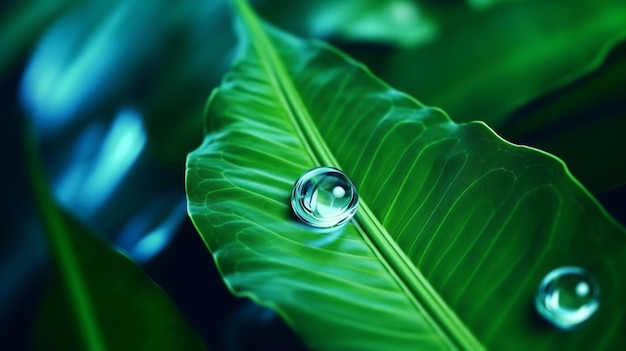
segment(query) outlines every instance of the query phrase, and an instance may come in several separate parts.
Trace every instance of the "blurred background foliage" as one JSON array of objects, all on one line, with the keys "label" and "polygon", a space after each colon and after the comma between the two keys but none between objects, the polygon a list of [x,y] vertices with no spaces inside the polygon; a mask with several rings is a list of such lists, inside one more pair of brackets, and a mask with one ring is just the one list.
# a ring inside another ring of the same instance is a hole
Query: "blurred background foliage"
[{"label": "blurred background foliage", "polygon": [[[292,349],[301,348],[297,339],[272,312],[235,297],[226,290],[207,250],[186,217],[183,183],[185,155],[201,142],[203,110],[206,99],[230,65],[236,46],[229,4],[224,0],[152,1],[128,0],[112,1],[0,1],[0,90],[5,124],[2,130],[3,176],[2,233],[0,239],[0,329],[10,350],[29,346],[34,323],[43,314],[39,307],[50,278],[48,246],[34,207],[24,159],[24,129],[32,136],[25,141],[37,147],[56,203],[90,231],[133,259],[166,291],[210,349],[246,350],[264,344],[269,348],[288,345]],[[301,37],[326,40],[360,61],[389,84],[416,97],[425,104],[441,107],[457,122],[483,120],[507,140],[544,149],[564,159],[572,172],[622,224],[626,222],[626,137],[626,42],[626,3],[622,0],[386,0],[314,0],[294,1],[266,0],[252,2],[262,18]],[[49,323],[57,323],[68,316],[48,314]]]}]

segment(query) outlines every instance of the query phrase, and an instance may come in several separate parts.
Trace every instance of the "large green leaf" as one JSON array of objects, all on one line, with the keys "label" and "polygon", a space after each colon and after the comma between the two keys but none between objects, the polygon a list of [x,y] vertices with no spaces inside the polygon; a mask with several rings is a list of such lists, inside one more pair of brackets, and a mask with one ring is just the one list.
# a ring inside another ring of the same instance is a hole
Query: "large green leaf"
[{"label": "large green leaf", "polygon": [[33,191],[49,241],[55,270],[52,282],[43,299],[33,338],[33,348],[39,350],[90,350],[94,351],[113,350],[205,350],[204,344],[191,328],[175,305],[160,287],[155,284],[141,269],[138,265],[122,254],[113,250],[90,233],[79,223],[61,210],[54,202],[45,182],[41,166],[35,155],[34,143],[28,145],[28,164],[33,186]]},{"label": "large green leaf", "polygon": [[394,86],[418,97],[423,102],[443,108],[457,121],[483,120],[497,131],[514,109],[597,68],[610,47],[626,36],[626,2],[619,0],[561,0],[557,1],[525,0],[521,1],[504,1],[490,6],[482,11],[469,10],[462,2],[454,4],[438,2],[429,8],[438,26],[434,40],[428,44],[407,50],[396,50],[388,57],[378,73]]},{"label": "large green leaf", "polygon": [[[454,124],[442,111],[424,106],[378,80],[364,67],[320,42],[305,42],[260,23],[243,0],[235,2],[242,22],[240,56],[218,90],[214,91],[207,106],[206,135],[203,144],[188,156],[186,182],[190,215],[232,291],[275,309],[313,349],[478,349],[482,348],[527,350],[616,348],[626,325],[624,302],[626,287],[620,268],[626,263],[626,233],[570,174],[561,161],[540,151],[507,143],[482,123]],[[355,218],[347,225],[332,232],[315,231],[296,220],[288,206],[293,183],[302,172],[319,165],[339,167],[355,181],[362,200]],[[578,265],[587,268],[598,280],[603,293],[599,312],[573,332],[563,332],[542,322],[535,314],[531,301],[541,279],[552,269],[565,265]]]}]

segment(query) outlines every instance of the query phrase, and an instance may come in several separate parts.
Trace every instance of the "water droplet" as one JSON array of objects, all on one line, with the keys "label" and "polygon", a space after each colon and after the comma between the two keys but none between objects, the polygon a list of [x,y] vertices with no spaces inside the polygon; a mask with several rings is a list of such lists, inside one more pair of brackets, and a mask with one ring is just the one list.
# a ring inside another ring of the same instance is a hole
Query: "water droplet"
[{"label": "water droplet", "polygon": [[596,281],[583,268],[570,266],[565,266],[552,271],[545,276],[540,285],[535,298],[535,305],[539,314],[552,324],[564,330],[572,329],[587,320],[595,313],[599,306],[599,287]]},{"label": "water droplet", "polygon": [[298,218],[309,225],[320,228],[328,228],[340,226],[348,221],[355,215],[358,205],[358,196],[356,188],[350,178],[340,170],[328,167],[320,167],[309,170],[299,177],[294,186],[291,201],[292,209]]}]

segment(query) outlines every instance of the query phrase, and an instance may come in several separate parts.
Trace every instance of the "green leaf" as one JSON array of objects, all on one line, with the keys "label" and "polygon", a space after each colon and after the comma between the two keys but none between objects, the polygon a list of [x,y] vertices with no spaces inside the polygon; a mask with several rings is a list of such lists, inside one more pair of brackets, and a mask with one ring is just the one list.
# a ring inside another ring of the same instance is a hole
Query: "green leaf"
[{"label": "green leaf", "polygon": [[[391,349],[495,349],[542,350],[582,348],[617,348],[622,342],[621,332],[626,326],[624,301],[626,286],[621,269],[626,263],[626,233],[601,207],[556,158],[535,149],[513,145],[499,138],[484,123],[455,124],[440,110],[427,107],[375,78],[366,68],[320,42],[305,42],[262,24],[243,1],[235,1],[242,22],[240,56],[208,103],[204,143],[188,157],[186,179],[189,215],[213,255],[228,287],[237,295],[246,296],[277,311],[311,348],[372,350]],[[302,172],[320,165],[341,168],[355,181],[361,200],[356,217],[348,225],[331,232],[318,232],[296,220],[289,207],[292,185]],[[549,271],[563,265],[579,265],[593,273],[602,288],[602,302],[597,314],[573,332],[563,332],[542,322],[533,311],[532,298],[541,280]]]},{"label": "green leaf", "polygon": [[471,10],[463,3],[454,4],[442,3],[429,9],[438,27],[436,38],[431,43],[408,50],[396,50],[384,59],[386,64],[377,72],[393,86],[418,97],[423,102],[443,108],[457,121],[483,120],[497,131],[513,110],[552,90],[565,85],[598,67],[610,46],[626,36],[626,2],[619,0],[565,0],[557,1],[526,0],[496,3],[482,11]]},{"label": "green leaf", "polygon": [[626,141],[622,135],[626,128],[626,112],[622,106],[626,98],[626,90],[621,87],[626,79],[626,42],[621,42],[610,53],[602,65],[596,70],[580,78],[568,85],[551,92],[514,112],[498,130],[513,141],[537,147],[559,156],[565,161],[575,176],[594,193],[626,184],[626,153],[614,151],[626,149]]},{"label": "green leaf", "polygon": [[133,262],[121,253],[114,251],[86,230],[82,225],[59,209],[50,195],[32,143],[28,147],[28,163],[36,201],[50,243],[55,269],[53,281],[42,302],[40,313],[34,332],[34,349],[43,350],[192,350],[205,350],[202,341],[193,331],[175,305],[161,289]]}]

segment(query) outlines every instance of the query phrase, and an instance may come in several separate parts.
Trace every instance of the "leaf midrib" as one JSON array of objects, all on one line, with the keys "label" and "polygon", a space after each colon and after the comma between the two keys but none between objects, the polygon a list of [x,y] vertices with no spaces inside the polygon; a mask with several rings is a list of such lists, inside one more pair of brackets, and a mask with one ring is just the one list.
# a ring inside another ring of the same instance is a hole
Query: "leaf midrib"
[{"label": "leaf midrib", "polygon": [[[355,218],[351,221],[369,247],[418,310],[423,312],[430,317],[428,321],[436,330],[445,335],[444,341],[452,348],[477,350],[484,349],[482,345],[453,312],[398,245],[373,213],[364,200],[360,199],[359,210]],[[251,43],[258,55],[265,71],[300,140],[305,147],[314,164],[334,167],[340,169],[341,167],[313,122],[307,107],[305,106],[276,50],[246,0],[233,0],[249,37],[253,38]]]}]

